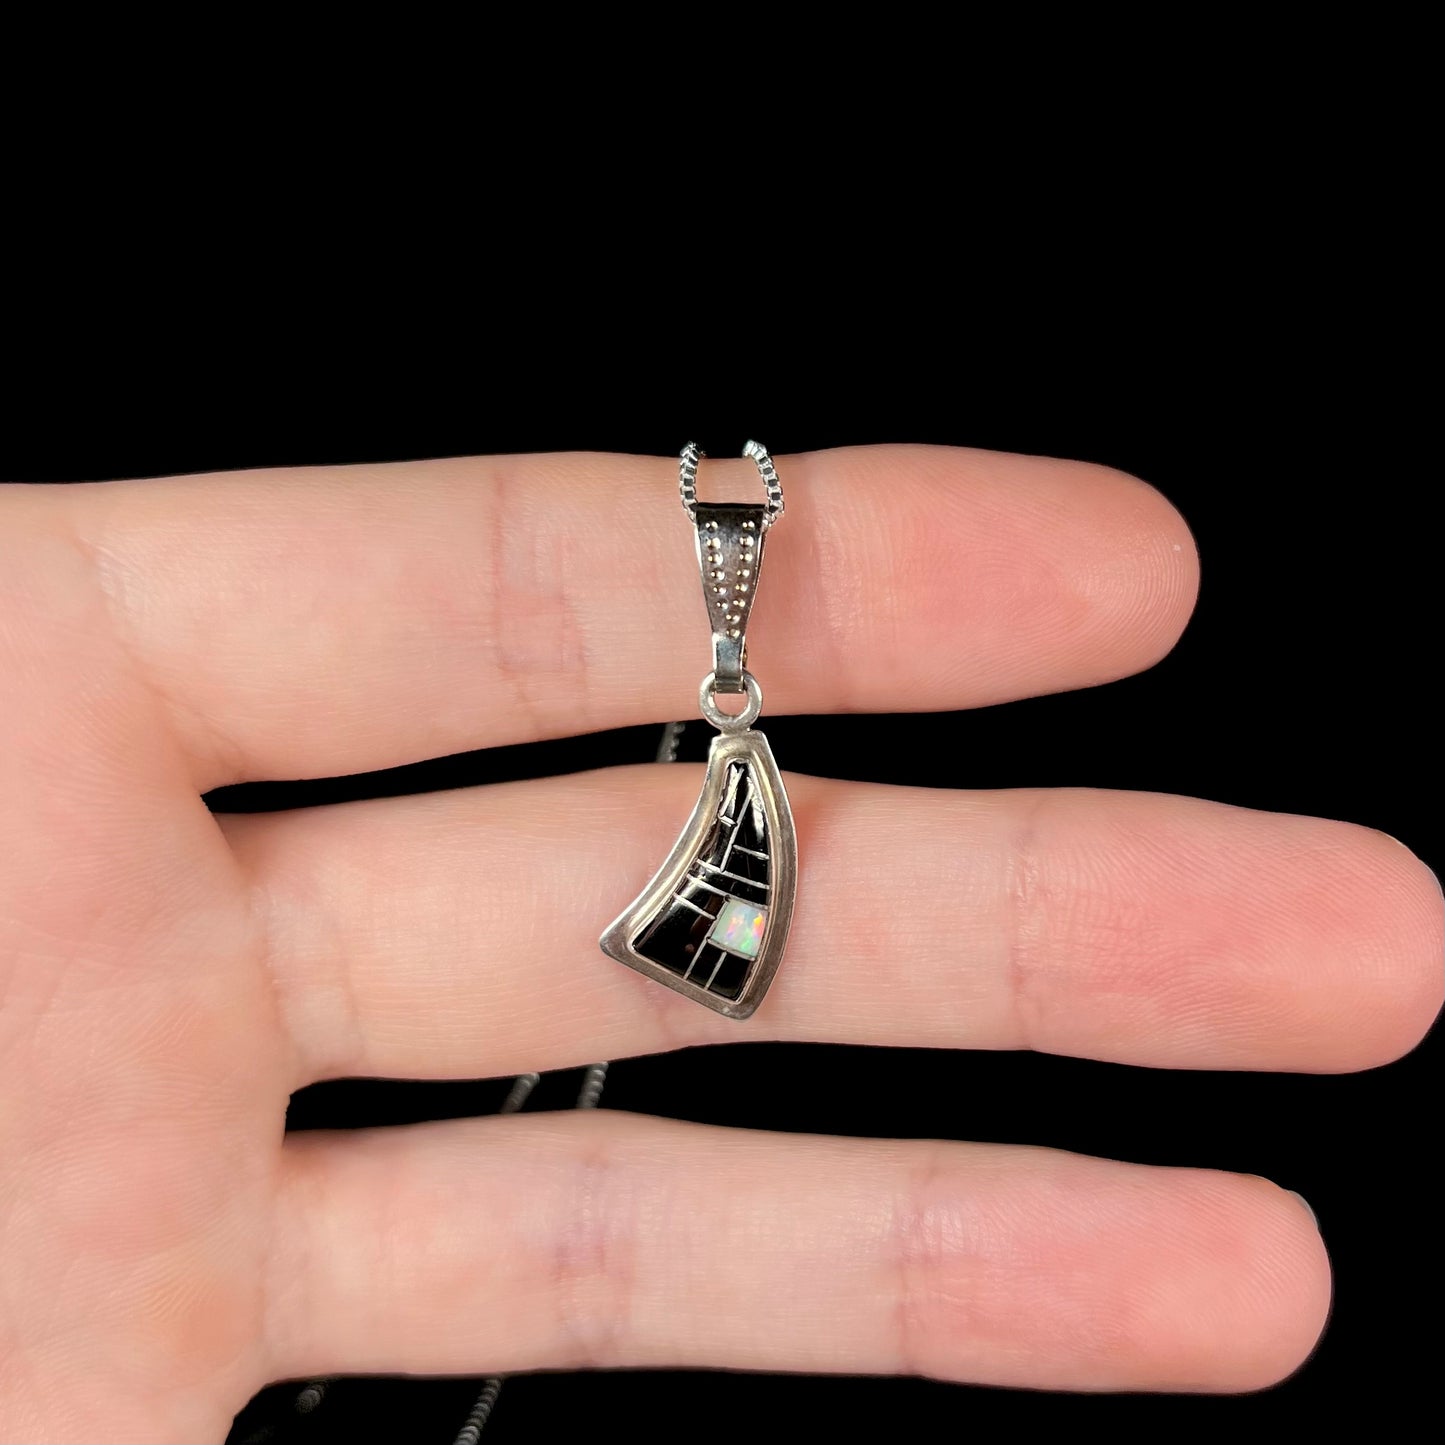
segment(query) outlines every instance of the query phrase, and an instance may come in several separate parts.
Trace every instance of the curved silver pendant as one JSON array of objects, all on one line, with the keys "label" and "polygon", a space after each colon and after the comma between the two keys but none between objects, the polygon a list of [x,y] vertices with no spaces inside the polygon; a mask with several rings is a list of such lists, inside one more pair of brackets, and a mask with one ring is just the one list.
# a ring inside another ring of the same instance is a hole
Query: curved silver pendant
[{"label": "curved silver pendant", "polygon": [[[797,846],[792,817],[781,777],[765,736],[752,727],[762,708],[762,689],[747,668],[746,629],[761,572],[766,534],[783,512],[782,488],[767,448],[750,441],[743,454],[754,462],[767,493],[762,504],[700,502],[696,496],[696,473],[701,451],[689,442],[679,458],[679,493],[691,523],[712,642],[713,669],[701,682],[698,701],[703,717],[721,733],[712,743],[703,788],[688,824],[664,863],[637,899],[600,936],[604,953],[724,1016],[745,1019],[757,1009],[781,961],[791,923],[797,875]],[[716,705],[721,695],[746,696],[740,711],[728,714]]]},{"label": "curved silver pendant", "polygon": [[712,742],[703,788],[688,823],[665,862],[637,899],[601,936],[601,947],[608,955],[724,1016],[742,1019],[752,1014],[763,998],[781,961],[790,928],[796,887],[797,847],[792,816],[783,783],[767,739],[760,731],[749,729],[720,735]]}]

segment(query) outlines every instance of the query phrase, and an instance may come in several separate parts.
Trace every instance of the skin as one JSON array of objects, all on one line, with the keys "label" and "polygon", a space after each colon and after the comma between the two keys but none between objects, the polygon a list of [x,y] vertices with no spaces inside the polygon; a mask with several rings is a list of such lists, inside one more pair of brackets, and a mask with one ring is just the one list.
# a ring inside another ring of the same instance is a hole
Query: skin
[{"label": "skin", "polygon": [[[1441,1004],[1441,898],[1433,876],[1396,841],[1362,828],[1153,795],[1066,792],[939,793],[790,778],[804,859],[793,947],[767,1004],[746,1024],[720,1020],[600,957],[595,935],[664,854],[697,788],[692,768],[645,768],[266,816],[212,817],[200,793],[225,781],[354,772],[481,746],[688,714],[697,681],[696,579],[665,461],[570,455],[0,491],[0,1250],[0,1439],[220,1441],[233,1414],[264,1381],[316,1371],[458,1371],[663,1364],[879,1372],[1067,1389],[1247,1390],[1281,1379],[1309,1353],[1329,1307],[1329,1263],[1308,1211],[1261,1178],[1129,1165],[1028,1148],[757,1135],[602,1112],[479,1120],[286,1141],[282,1118],[292,1089],[340,1074],[476,1077],[705,1042],[773,1038],[1046,1050],[1159,1066],[1345,1071],[1377,1065],[1413,1047]],[[1195,598],[1195,550],[1180,517],[1143,483],[1090,465],[943,449],[869,448],[787,459],[788,520],[769,537],[766,595],[751,635],[773,711],[955,708],[1103,682],[1151,665],[1173,645]],[[836,941],[896,889],[906,948],[869,957]],[[715,496],[757,485],[748,464],[714,464]],[[875,829],[889,840],[864,883],[858,839]],[[953,894],[950,930],[906,899]]]}]

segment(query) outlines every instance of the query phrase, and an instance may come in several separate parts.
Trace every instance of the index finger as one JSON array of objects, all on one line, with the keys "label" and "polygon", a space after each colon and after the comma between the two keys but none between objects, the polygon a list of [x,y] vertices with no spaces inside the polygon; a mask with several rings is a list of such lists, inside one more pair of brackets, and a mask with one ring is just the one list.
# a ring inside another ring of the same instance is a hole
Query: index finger
[{"label": "index finger", "polygon": [[[204,788],[245,778],[311,776],[366,770],[471,748],[691,715],[711,649],[690,531],[676,498],[672,460],[586,454],[446,460],[381,466],[268,471],[56,488],[58,519],[88,548],[125,644],[166,705]],[[788,514],[769,536],[766,567],[750,627],[751,654],[771,712],[951,709],[1102,682],[1148,666],[1171,647],[1192,608],[1197,566],[1187,527],[1160,494],[1133,478],[1095,465],[946,448],[882,446],[779,458]],[[719,498],[753,497],[759,486],[749,461],[706,463],[702,489]]]}]

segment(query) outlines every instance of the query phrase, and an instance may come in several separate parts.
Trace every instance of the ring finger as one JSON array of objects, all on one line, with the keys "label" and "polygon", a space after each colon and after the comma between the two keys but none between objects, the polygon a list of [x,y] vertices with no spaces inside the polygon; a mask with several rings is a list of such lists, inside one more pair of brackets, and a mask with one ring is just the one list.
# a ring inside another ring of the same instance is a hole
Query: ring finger
[{"label": "ring finger", "polygon": [[269,1346],[274,1376],[338,1371],[495,1372],[551,1367],[652,1365],[924,1374],[949,1379],[1068,1389],[1257,1389],[1293,1369],[1316,1340],[1329,1299],[1329,1265],[1307,1210],[1267,1181],[1200,1170],[1149,1168],[1028,1148],[791,1137],[687,1125],[602,1112],[421,1126],[356,1135],[300,1135],[288,1141],[276,1222]]}]

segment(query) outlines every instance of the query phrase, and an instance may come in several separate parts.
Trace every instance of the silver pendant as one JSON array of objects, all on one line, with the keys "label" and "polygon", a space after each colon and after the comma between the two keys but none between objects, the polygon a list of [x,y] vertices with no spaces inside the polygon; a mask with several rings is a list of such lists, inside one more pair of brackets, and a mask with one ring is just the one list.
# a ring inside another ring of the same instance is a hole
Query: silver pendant
[{"label": "silver pendant", "polygon": [[[602,934],[600,946],[611,957],[727,1017],[746,1018],[757,1009],[782,959],[793,913],[797,870],[796,836],[784,785],[765,735],[752,726],[761,712],[762,690],[746,667],[746,627],[759,576],[766,532],[783,510],[782,493],[770,456],[759,444],[749,443],[743,454],[754,459],[768,492],[766,505],[700,503],[695,498],[695,472],[702,453],[691,443],[681,455],[680,486],[684,508],[695,524],[697,552],[712,633],[714,667],[699,687],[699,706],[704,718],[720,731],[711,746],[702,790],[690,819],[666,860],[639,896]],[[742,694],[745,704],[736,715],[718,708],[717,696]]]}]

